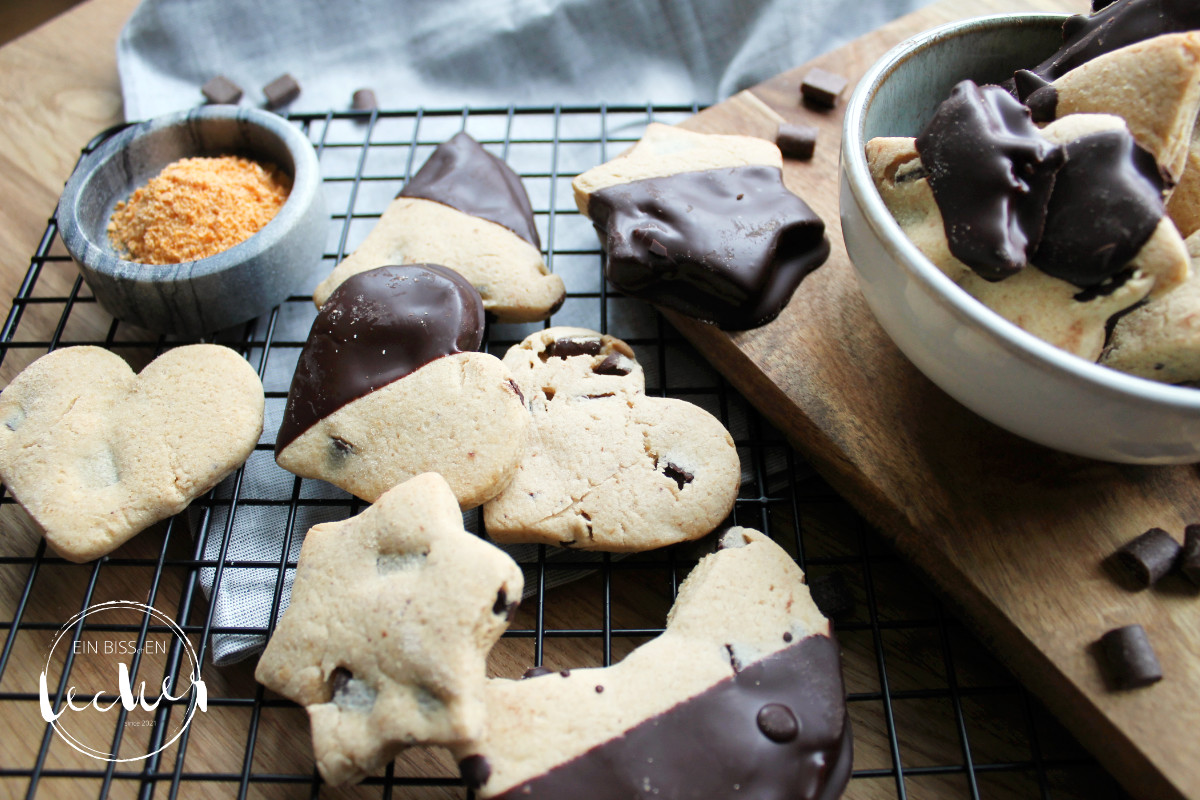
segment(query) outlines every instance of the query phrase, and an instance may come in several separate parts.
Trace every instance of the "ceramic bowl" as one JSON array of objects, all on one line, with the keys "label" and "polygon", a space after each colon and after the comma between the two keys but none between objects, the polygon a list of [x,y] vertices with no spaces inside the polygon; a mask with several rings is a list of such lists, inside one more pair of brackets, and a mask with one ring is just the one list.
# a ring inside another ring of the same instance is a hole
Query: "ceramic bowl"
[{"label": "ceramic bowl", "polygon": [[1016,327],[961,290],[914,246],[891,215],[871,180],[863,145],[874,136],[916,136],[955,83],[967,77],[981,83],[1002,81],[1017,68],[1036,64],[1053,52],[1061,41],[1062,14],[988,16],[945,25],[906,40],[884,56],[863,76],[846,107],[841,156],[840,211],[845,244],[867,304],[901,351],[938,386],[972,411],[1015,434],[1059,450],[1101,460],[1138,464],[1190,463],[1200,461],[1200,390],[1161,384],[1117,372],[1062,351]]},{"label": "ceramic bowl", "polygon": [[[311,288],[319,278],[327,224],[318,160],[312,145],[296,127],[274,114],[259,109],[231,106],[205,106],[132,125],[114,135],[80,160],[60,199],[57,215],[60,236],[101,307],[119,319],[154,331],[197,336],[238,324],[265,313],[292,294]],[[294,179],[290,195],[275,217],[252,237],[218,254],[194,261],[171,265],[149,265],[124,260],[108,240],[107,227],[115,205],[180,157],[238,155],[274,164]]]}]

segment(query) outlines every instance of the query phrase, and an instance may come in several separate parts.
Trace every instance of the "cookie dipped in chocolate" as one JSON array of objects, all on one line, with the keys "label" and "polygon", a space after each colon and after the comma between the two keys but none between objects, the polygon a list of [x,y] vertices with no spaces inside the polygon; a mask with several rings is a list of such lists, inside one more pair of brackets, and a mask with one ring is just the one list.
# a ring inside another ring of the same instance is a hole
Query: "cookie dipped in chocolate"
[{"label": "cookie dipped in chocolate", "polygon": [[351,276],[336,289],[320,309],[298,360],[275,448],[276,455],[317,422],[347,404],[409,374],[439,357],[478,350],[485,324],[481,295],[457,272],[435,264],[380,267]]},{"label": "cookie dipped in chocolate", "polygon": [[753,165],[679,173],[618,184],[595,192],[589,200],[588,211],[605,248],[605,275],[622,292],[726,329],[735,330],[757,327],[777,317],[803,278],[823,263],[830,252],[823,221],[798,197],[785,187],[779,167]]},{"label": "cookie dipped in chocolate", "polygon": [[1046,207],[1065,156],[1061,147],[1046,140],[1032,123],[1029,110],[998,86],[978,86],[968,79],[957,84],[915,142],[943,220],[950,253],[987,280],[996,281],[1010,276],[1027,266],[1041,236],[1046,217]]},{"label": "cookie dipped in chocolate", "polygon": [[1048,207],[1044,234],[1031,262],[1045,273],[1084,289],[1098,287],[1115,278],[1136,255],[1154,232],[1165,212],[1163,197],[1163,179],[1153,156],[1137,145],[1129,131],[1124,127],[1090,134],[1064,144],[1067,161],[1058,173]]},{"label": "cookie dipped in chocolate", "polygon": [[510,230],[540,250],[540,241],[528,196],[518,175],[502,160],[489,152],[467,133],[461,132],[451,139],[439,145],[427,161],[402,189],[398,196],[426,199],[446,205],[464,213],[496,223]]},{"label": "cookie dipped in chocolate", "polygon": [[[1200,29],[1200,4],[1192,0],[1115,0],[1089,15],[1073,15],[1063,24],[1063,44],[1053,55],[1029,71],[1046,82],[1052,82],[1076,67],[1101,55],[1162,34]],[[1015,86],[1019,97],[1023,100],[1042,85],[1026,76],[1017,80]]]},{"label": "cookie dipped in chocolate", "polygon": [[[749,665],[705,691],[558,766],[541,775],[494,796],[503,800],[556,800],[585,797],[589,800],[624,800],[643,797],[698,798],[748,797],[757,800],[832,800],[840,795],[848,780],[852,763],[851,732],[844,705],[838,645],[831,637],[812,635]],[[478,760],[469,765],[478,770]]]}]

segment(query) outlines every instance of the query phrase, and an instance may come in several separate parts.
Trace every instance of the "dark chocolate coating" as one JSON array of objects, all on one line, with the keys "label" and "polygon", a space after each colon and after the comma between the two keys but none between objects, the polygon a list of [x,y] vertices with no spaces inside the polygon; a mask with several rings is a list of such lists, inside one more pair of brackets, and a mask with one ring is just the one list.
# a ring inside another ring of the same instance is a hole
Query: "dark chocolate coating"
[{"label": "dark chocolate coating", "polygon": [[[505,800],[563,800],[570,797],[591,800],[632,800],[636,798],[683,800],[742,797],[758,800],[832,800],[840,795],[850,776],[852,739],[846,710],[837,642],[825,636],[809,636],[749,666],[694,697],[530,781],[496,795]],[[789,713],[796,724],[794,736],[787,723]]]},{"label": "dark chocolate coating", "polygon": [[530,201],[518,175],[501,159],[491,154],[467,133],[461,132],[438,146],[427,161],[402,189],[398,196],[419,198],[441,203],[467,214],[491,221],[510,230],[537,248],[541,247]]},{"label": "dark chocolate coating", "polygon": [[[1068,18],[1063,27],[1064,41],[1060,49],[1049,58],[1031,70],[1045,80],[1051,82],[1084,63],[1104,54],[1165,33],[1182,32],[1200,28],[1200,4],[1192,0],[1119,0],[1106,4],[1092,15],[1076,15]],[[1017,88],[1020,98],[1026,97],[1019,82]]]},{"label": "dark chocolate coating", "polygon": [[621,184],[600,190],[590,197],[588,214],[596,228],[606,252],[605,275],[612,284],[625,293],[726,329],[746,329],[767,323],[781,312],[802,279],[825,261],[830,250],[823,221],[803,201],[784,187],[780,168],[766,166],[747,166],[682,173]]},{"label": "dark chocolate coating", "polygon": [[1120,562],[1140,588],[1147,588],[1162,578],[1170,571],[1179,555],[1181,548],[1172,536],[1163,529],[1154,527],[1122,546],[1116,553]]},{"label": "dark chocolate coating", "polygon": [[1100,647],[1109,671],[1109,679],[1116,688],[1124,689],[1139,688],[1155,683],[1163,677],[1161,666],[1145,631],[1140,624],[1133,624],[1106,632],[1100,639]]},{"label": "dark chocolate coating", "polygon": [[480,295],[459,273],[438,265],[383,266],[351,276],[335,289],[318,313],[296,366],[275,448],[276,455],[318,421],[358,398],[405,376],[441,356],[477,350],[482,340],[484,313]]},{"label": "dark chocolate coating", "polygon": [[1047,204],[1065,155],[1063,149],[1046,140],[1032,123],[1029,111],[1002,88],[991,86],[980,87],[967,79],[957,84],[915,142],[942,217],[951,253],[983,278],[994,281],[1009,277],[1027,266],[1041,236],[1046,217]]},{"label": "dark chocolate coating", "polygon": [[1117,276],[1151,236],[1164,214],[1163,181],[1154,157],[1136,144],[1128,130],[1121,128],[1092,134],[1066,144],[1067,161],[1057,175],[1047,209],[1044,233],[1031,261],[1042,271],[1082,288],[1097,286]]}]

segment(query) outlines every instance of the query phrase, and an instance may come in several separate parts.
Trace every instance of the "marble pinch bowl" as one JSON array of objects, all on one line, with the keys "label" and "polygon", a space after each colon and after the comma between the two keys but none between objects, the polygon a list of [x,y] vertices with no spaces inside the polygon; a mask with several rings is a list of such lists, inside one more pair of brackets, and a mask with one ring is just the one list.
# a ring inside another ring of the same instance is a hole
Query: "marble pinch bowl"
[{"label": "marble pinch bowl", "polygon": [[[60,236],[101,307],[117,319],[158,332],[199,336],[248,321],[271,310],[292,294],[308,291],[324,272],[322,257],[328,223],[318,161],[313,147],[299,129],[277,115],[253,108],[213,105],[163,116],[122,129],[82,158],[67,183],[56,212]],[[252,237],[222,252],[195,261],[169,265],[150,265],[124,260],[110,242],[106,230],[115,205],[158,174],[167,165],[183,157],[237,155],[276,165],[294,179],[290,195],[275,217]]]},{"label": "marble pinch bowl", "polygon": [[864,151],[865,143],[874,136],[916,136],[957,81],[969,77],[981,83],[1005,80],[1017,68],[1038,63],[1058,48],[1065,14],[1022,14],[982,17],[944,25],[908,39],[886,54],[863,76],[848,103],[844,120],[840,170],[840,212],[845,243],[866,301],[883,328],[914,365],[945,392],[976,413],[1012,433],[1061,451],[1105,461],[1146,465],[1200,462],[1200,390],[1158,383],[1112,370],[1058,349],[1005,320],[955,285],[908,239],[873,186]]}]

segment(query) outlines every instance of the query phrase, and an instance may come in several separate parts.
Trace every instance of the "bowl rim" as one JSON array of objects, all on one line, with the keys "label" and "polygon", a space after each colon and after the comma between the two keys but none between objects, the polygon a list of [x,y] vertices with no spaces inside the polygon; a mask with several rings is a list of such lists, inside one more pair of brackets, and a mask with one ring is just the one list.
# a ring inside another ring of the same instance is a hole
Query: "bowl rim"
[{"label": "bowl rim", "polygon": [[[257,256],[272,249],[303,221],[309,207],[321,189],[320,166],[315,150],[301,130],[276,114],[255,107],[224,105],[204,105],[132,123],[122,128],[80,158],[66,184],[55,214],[60,237],[73,259],[98,273],[132,283],[166,284],[206,277],[238,267]],[[257,128],[281,143],[292,157],[292,187],[286,200],[272,219],[250,237],[218,253],[199,259],[171,264],[147,264],[121,258],[114,250],[95,243],[84,231],[78,220],[78,209],[85,185],[95,170],[140,139],[164,129],[187,126],[205,120],[231,120]],[[180,267],[187,267],[186,275],[179,274]]]},{"label": "bowl rim", "polygon": [[958,287],[910,240],[887,207],[872,180],[866,159],[864,135],[866,116],[876,89],[903,63],[947,39],[979,31],[1008,27],[1020,22],[1031,23],[1066,20],[1070,14],[1047,12],[985,15],[940,25],[915,35],[897,44],[867,70],[859,81],[846,106],[842,132],[841,167],[850,190],[872,232],[900,267],[927,290],[962,323],[977,327],[1018,360],[1040,368],[1060,370],[1066,375],[1099,388],[1112,395],[1149,401],[1187,411],[1200,411],[1200,389],[1171,385],[1117,371],[1055,347],[1004,318]]}]

